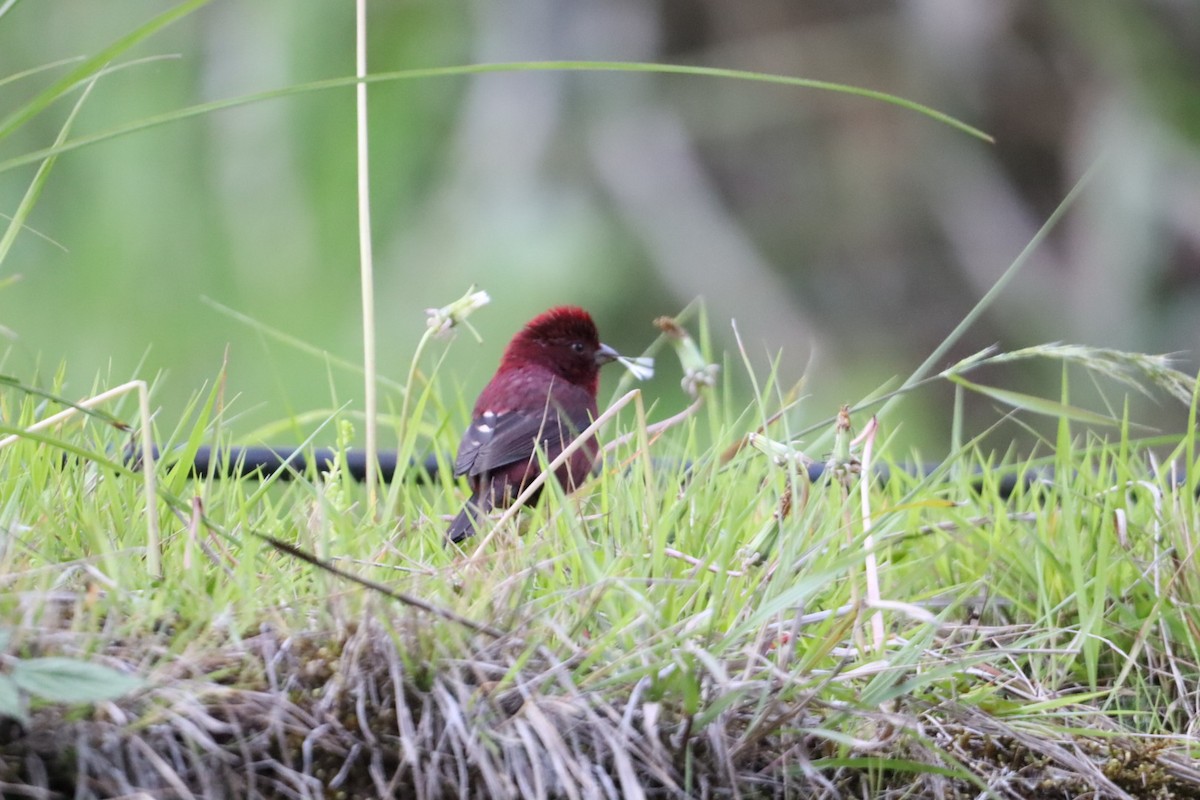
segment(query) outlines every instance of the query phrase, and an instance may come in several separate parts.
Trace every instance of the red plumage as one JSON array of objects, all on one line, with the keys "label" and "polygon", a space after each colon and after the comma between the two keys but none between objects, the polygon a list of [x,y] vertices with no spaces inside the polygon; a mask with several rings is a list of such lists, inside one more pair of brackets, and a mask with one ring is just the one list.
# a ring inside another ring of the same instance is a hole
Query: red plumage
[{"label": "red plumage", "polygon": [[[456,542],[475,534],[476,520],[494,507],[508,505],[540,471],[537,448],[551,461],[596,417],[600,366],[619,357],[615,350],[601,343],[593,320],[585,310],[575,307],[557,307],[545,312],[526,325],[508,344],[496,373],[480,395],[474,408],[472,423],[462,440],[454,467],[455,476],[466,475],[472,495],[447,532],[451,541]],[[581,448],[554,475],[568,492],[586,478],[596,457],[598,448],[593,440]]]}]

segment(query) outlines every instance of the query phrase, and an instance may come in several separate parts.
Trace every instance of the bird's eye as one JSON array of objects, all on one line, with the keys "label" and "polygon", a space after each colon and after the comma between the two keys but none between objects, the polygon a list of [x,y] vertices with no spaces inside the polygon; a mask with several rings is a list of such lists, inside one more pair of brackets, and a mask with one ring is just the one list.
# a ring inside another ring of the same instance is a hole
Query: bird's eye
[{"label": "bird's eye", "polygon": [[585,351],[585,345],[581,342],[572,342],[571,347],[572,351],[577,354],[583,354]]}]

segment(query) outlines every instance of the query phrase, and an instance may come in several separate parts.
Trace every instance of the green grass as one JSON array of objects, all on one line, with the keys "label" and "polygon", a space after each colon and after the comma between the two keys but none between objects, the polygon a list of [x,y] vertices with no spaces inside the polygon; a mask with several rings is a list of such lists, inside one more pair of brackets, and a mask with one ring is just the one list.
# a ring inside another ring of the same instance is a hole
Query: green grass
[{"label": "green grass", "polygon": [[[744,353],[728,355],[703,401],[666,432],[652,423],[680,411],[637,396],[616,415],[601,438],[615,444],[594,481],[569,498],[551,484],[546,501],[455,549],[442,538],[464,494],[445,474],[433,484],[397,480],[373,509],[366,490],[341,472],[266,481],[194,479],[186,466],[198,445],[231,443],[223,374],[177,419],[154,419],[155,441],[173,455],[157,465],[154,493],[120,457],[144,423],[131,394],[36,434],[26,429],[66,406],[62,375],[0,380],[0,435],[17,437],[0,452],[0,711],[0,796],[403,797],[1199,797],[1200,631],[1196,497],[1163,463],[1195,476],[1195,382],[1157,357],[1062,345],[979,355],[933,377],[931,369],[1010,282],[1088,182],[1093,167],[964,322],[897,391],[881,391],[848,415],[860,431],[878,409],[884,425],[872,439],[852,444],[829,410],[797,403],[798,390],[751,371]],[[888,438],[933,385],[986,396],[1023,425],[1055,422],[1033,453],[986,453],[958,418],[946,421],[956,445],[931,475],[908,474]],[[388,418],[379,438],[409,453],[451,453],[466,422],[466,403],[439,368],[446,345],[426,339],[404,386],[384,386]],[[132,132],[237,105],[352,85],[346,77],[178,110],[72,138],[73,111],[53,145],[0,160],[0,172],[40,164],[0,241],[3,262],[61,154]],[[795,78],[670,65],[557,62],[484,65],[375,74],[371,81],[395,81],[501,70],[650,71],[828,89],[888,101],[975,134],[960,122],[897,97]],[[0,121],[0,140],[100,75],[136,44],[204,3],[182,4],[78,63]],[[326,403],[284,412],[258,432],[273,445],[295,440],[354,442],[365,421],[332,392]],[[1035,397],[976,380],[979,365],[1050,358],[1064,365],[1060,397]],[[1132,419],[1125,393],[1160,397],[1158,419]],[[834,479],[808,484],[805,459],[827,460]],[[1080,377],[1105,390],[1098,405],[1078,403]],[[147,498],[162,534],[161,567],[154,563]],[[1037,471],[1041,479],[1003,493],[1002,478]],[[298,548],[333,568],[324,570],[272,543]],[[1190,433],[1164,439],[1173,412]],[[327,370],[343,368],[309,345]],[[702,312],[692,332],[709,341]],[[685,358],[683,372],[713,377]],[[862,481],[884,466],[892,478]]]},{"label": "green grass", "polygon": [[[627,405],[602,437],[632,434],[584,489],[568,498],[556,490],[483,545],[479,536],[460,551],[443,543],[445,520],[464,498],[453,482],[397,482],[375,519],[366,513],[365,490],[342,474],[270,482],[197,480],[181,464],[159,464],[163,579],[147,569],[143,483],[135,473],[98,466],[129,445],[129,435],[97,416],[0,449],[0,618],[6,619],[8,669],[42,656],[62,656],[143,679],[140,691],[90,706],[54,702],[54,686],[32,699],[24,735],[10,735],[0,752],[0,780],[93,797],[141,791],[276,796],[315,782],[349,796],[479,793],[503,796],[640,795],[853,796],[1060,796],[1095,790],[1102,796],[1198,796],[1194,727],[1200,674],[1194,496],[1149,461],[1153,452],[1182,465],[1195,455],[1191,436],[1165,446],[1133,437],[1134,420],[1088,429],[1063,412],[1055,436],[1030,458],[984,456],[965,444],[928,478],[906,474],[886,435],[923,389],[909,390],[873,444],[873,462],[892,467],[889,482],[871,481],[864,500],[859,475],[813,484],[754,447],[733,448],[753,429],[781,441],[825,411],[800,405],[778,415],[789,394],[731,360],[699,411],[655,439],[639,403]],[[223,440],[221,392],[214,389],[172,427],[157,419],[157,438],[177,448]],[[418,448],[450,453],[465,422],[463,403],[418,403],[410,433]],[[0,411],[16,430],[57,410],[53,383],[35,394],[11,383],[1,388]],[[439,610],[431,613],[319,569],[273,548],[256,534],[275,537]],[[1040,355],[1070,357],[1093,376],[1112,374],[1114,362],[1164,366],[1147,358],[1047,348]],[[1053,466],[1053,476],[1001,497],[998,475]],[[879,565],[879,608],[869,608],[863,554],[869,533]],[[412,396],[447,398],[436,368],[440,343],[425,354],[431,374]],[[1034,403],[1021,416],[1071,408],[1066,373],[1062,398]],[[343,440],[351,440],[352,415],[341,411],[327,421]],[[792,444],[845,450],[822,430]],[[136,427],[136,404],[128,398],[107,411]],[[729,398],[748,383],[760,388],[749,408]],[[882,640],[871,625],[882,614]]]}]

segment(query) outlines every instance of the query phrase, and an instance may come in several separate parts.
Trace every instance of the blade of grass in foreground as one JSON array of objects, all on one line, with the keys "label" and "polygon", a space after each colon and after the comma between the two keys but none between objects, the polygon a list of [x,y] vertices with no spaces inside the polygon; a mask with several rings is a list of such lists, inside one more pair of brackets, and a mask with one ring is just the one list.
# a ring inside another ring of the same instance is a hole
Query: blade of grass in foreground
[{"label": "blade of grass in foreground", "polygon": [[[57,156],[49,156],[41,162],[30,184],[16,210],[10,218],[9,224],[0,240],[0,266],[4,263],[11,248],[35,204],[56,161]],[[57,136],[55,144],[60,145],[65,141],[77,116],[90,94],[99,75],[90,81],[72,109]]]},{"label": "blade of grass in foreground", "polygon": [[[374,83],[507,72],[559,71],[564,72],[625,72],[669,74],[739,80],[844,93],[891,104],[923,115],[987,142],[993,141],[989,135],[942,112],[891,94],[854,86],[795,77],[716,68],[632,62],[554,61],[550,62],[512,62],[407,70],[371,74],[362,81],[366,83]],[[29,163],[139,131],[223,110],[303,93],[351,87],[360,82],[356,77],[344,77],[313,82],[200,104],[154,116],[0,162],[0,173]],[[0,139],[5,131],[0,127]]]},{"label": "blade of grass in foreground", "polygon": [[1029,261],[1032,255],[1043,243],[1095,177],[1107,160],[1102,157],[1093,162],[1018,255],[1012,263],[970,311],[910,376],[898,392],[884,404],[878,413],[881,417],[886,415],[907,389],[925,379],[933,368],[996,300],[1002,291],[1010,284]]},{"label": "blade of grass in foreground", "polygon": [[1075,406],[1020,392],[974,383],[954,374],[948,374],[947,378],[954,383],[1017,409],[1031,412],[1057,419],[1068,419],[1090,425],[1101,427],[1116,427],[1120,420]]},{"label": "blade of grass in foreground", "polygon": [[[208,0],[189,0],[175,8],[161,14],[108,46],[70,71],[23,106],[0,121],[0,140],[4,139],[19,127],[30,120],[80,83],[91,78],[115,58],[160,30],[207,4]],[[65,145],[56,145],[26,163],[64,152]]]}]

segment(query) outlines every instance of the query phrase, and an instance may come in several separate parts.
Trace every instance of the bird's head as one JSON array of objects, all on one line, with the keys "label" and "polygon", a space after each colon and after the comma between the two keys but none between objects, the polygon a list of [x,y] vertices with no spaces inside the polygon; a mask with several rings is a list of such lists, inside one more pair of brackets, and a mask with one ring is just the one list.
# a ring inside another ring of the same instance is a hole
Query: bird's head
[{"label": "bird's head", "polygon": [[597,390],[599,367],[618,358],[618,352],[600,342],[596,326],[588,313],[579,307],[556,307],[545,312],[528,323],[510,342],[505,352],[501,366],[501,371],[533,364],[545,368],[566,381],[587,388],[594,394]]}]

